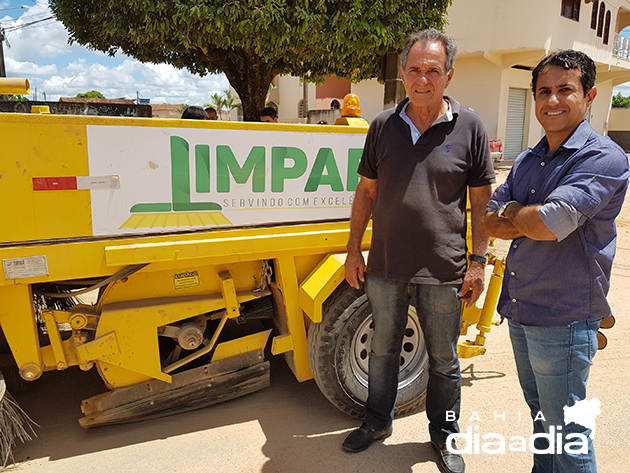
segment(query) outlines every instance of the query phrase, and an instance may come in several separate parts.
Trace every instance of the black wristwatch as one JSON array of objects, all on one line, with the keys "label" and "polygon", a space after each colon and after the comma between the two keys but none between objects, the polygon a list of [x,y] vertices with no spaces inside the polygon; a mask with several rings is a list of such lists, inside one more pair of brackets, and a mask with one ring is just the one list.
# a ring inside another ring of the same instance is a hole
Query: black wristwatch
[{"label": "black wristwatch", "polygon": [[474,254],[470,254],[469,257],[469,261],[472,262],[474,262],[472,261],[480,263],[484,266],[487,262],[487,258],[484,256],[482,256]]}]

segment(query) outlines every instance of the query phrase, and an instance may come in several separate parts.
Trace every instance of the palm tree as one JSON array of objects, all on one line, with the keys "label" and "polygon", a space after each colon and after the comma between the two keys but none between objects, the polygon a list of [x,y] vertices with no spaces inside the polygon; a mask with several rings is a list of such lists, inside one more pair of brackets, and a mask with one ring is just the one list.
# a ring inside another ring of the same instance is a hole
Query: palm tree
[{"label": "palm tree", "polygon": [[214,93],[210,96],[211,102],[205,105],[214,107],[217,111],[220,119],[222,111],[229,111],[240,106],[240,102],[237,103],[238,98],[232,96],[230,90],[228,89],[220,93]]}]

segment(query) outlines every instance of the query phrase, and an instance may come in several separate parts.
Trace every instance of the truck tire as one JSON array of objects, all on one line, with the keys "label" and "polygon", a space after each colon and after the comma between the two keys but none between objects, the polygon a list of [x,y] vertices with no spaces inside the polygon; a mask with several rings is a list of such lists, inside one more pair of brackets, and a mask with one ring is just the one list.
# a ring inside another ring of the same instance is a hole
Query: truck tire
[{"label": "truck tire", "polygon": [[[361,420],[365,415],[364,405],[368,394],[368,362],[372,337],[372,317],[370,305],[364,292],[352,288],[344,281],[323,304],[323,319],[321,323],[312,323],[309,328],[308,341],[309,362],[317,385],[327,399],[343,412]],[[410,305],[409,316],[401,356],[398,391],[395,406],[395,414],[402,414],[412,411],[425,403],[428,378],[428,357],[421,328],[414,307]]]}]

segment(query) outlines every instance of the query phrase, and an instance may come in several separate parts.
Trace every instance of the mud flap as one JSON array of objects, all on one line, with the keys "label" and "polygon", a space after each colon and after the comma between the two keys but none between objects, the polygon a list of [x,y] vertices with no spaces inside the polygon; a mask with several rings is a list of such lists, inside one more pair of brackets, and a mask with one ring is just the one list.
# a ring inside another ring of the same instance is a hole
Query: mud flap
[{"label": "mud flap", "polygon": [[82,410],[85,416],[78,420],[81,426],[87,428],[103,425],[135,422],[203,408],[251,393],[269,386],[270,382],[269,362],[265,361],[262,350],[256,350],[231,357],[173,375],[171,383],[155,380],[101,394],[82,401]]}]

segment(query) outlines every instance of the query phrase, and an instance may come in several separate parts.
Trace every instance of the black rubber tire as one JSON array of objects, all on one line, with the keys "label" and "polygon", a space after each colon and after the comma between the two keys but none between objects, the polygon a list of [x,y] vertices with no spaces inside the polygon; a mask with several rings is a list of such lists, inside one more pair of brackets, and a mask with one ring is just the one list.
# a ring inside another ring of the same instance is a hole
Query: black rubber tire
[{"label": "black rubber tire", "polygon": [[[308,335],[308,351],[310,365],[316,382],[322,393],[341,411],[355,418],[362,419],[365,415],[364,404],[367,398],[367,362],[371,338],[370,334],[371,308],[364,292],[352,288],[344,281],[323,304],[323,319],[321,323],[311,323]],[[422,334],[414,308],[410,305],[410,315],[401,356],[401,371],[399,375],[399,384],[395,407],[395,414],[404,414],[415,410],[424,404],[428,379],[428,358]]]}]

